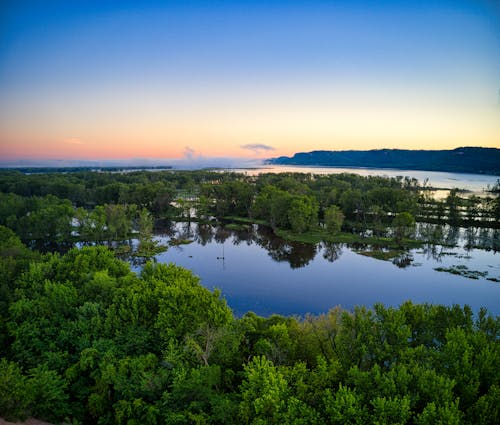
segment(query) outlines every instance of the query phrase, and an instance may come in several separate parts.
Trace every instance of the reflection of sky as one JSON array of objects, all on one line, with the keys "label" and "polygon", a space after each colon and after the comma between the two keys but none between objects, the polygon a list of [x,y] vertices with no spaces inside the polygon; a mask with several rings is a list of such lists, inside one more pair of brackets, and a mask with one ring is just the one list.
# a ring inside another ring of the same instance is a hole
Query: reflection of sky
[{"label": "reflection of sky", "polygon": [[[442,256],[440,261],[428,257],[419,250],[413,251],[414,263],[422,264],[401,269],[390,263],[359,255],[344,247],[338,260],[329,263],[323,256],[323,251],[319,252],[304,267],[292,269],[287,261],[275,262],[267,251],[254,243],[243,242],[234,246],[234,237],[229,237],[224,244],[211,242],[202,247],[197,242],[172,248],[157,256],[158,262],[173,262],[191,270],[201,278],[202,284],[210,288],[218,287],[237,315],[251,310],[264,315],[275,313],[289,314],[321,313],[338,304],[350,309],[357,305],[372,305],[377,302],[396,306],[409,299],[416,303],[469,304],[476,311],[483,305],[491,312],[500,315],[500,283],[490,282],[483,278],[475,280],[433,270],[437,267],[448,267],[453,265],[466,264],[470,270],[489,271],[488,277],[500,277],[498,254],[481,250],[473,250],[467,253],[461,248],[444,250],[456,252],[458,256]],[[216,257],[221,257],[224,249],[224,260]]]}]

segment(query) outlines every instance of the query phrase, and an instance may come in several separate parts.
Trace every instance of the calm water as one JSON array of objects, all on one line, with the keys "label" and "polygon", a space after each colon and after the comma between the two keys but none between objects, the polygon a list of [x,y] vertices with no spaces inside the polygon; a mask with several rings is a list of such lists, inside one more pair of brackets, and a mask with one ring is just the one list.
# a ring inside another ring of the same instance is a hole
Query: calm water
[{"label": "calm water", "polygon": [[245,173],[252,175],[268,172],[276,173],[293,172],[320,174],[354,173],[363,176],[380,176],[395,177],[399,176],[415,178],[421,183],[428,179],[428,185],[436,188],[445,189],[459,188],[480,194],[488,187],[494,186],[500,177],[491,175],[460,173],[455,173],[431,171],[407,170],[366,168],[350,168],[302,166],[286,166],[270,165],[260,168],[231,170]]},{"label": "calm water", "polygon": [[[156,237],[164,243],[168,243],[170,236],[194,240],[191,244],[170,247],[168,251],[157,256],[157,261],[164,263],[172,262],[191,270],[201,278],[202,284],[208,288],[220,288],[230,307],[239,315],[250,310],[262,315],[278,314],[291,315],[316,314],[324,312],[336,305],[351,309],[356,305],[372,305],[376,302],[396,306],[407,300],[445,304],[468,304],[476,311],[483,305],[491,312],[500,315],[500,283],[490,281],[485,278],[500,278],[500,255],[492,250],[465,249],[466,239],[458,233],[452,231],[447,237],[459,242],[460,246],[454,249],[435,246],[413,250],[405,257],[395,262],[378,260],[357,254],[354,249],[341,244],[324,244],[315,245],[286,242],[276,237],[266,228],[254,226],[243,232],[230,231],[220,227],[182,223],[177,223]],[[487,276],[475,280],[448,273],[435,271],[435,267],[449,267],[465,264],[470,270],[488,272]],[[486,237],[479,232],[475,238]]]}]

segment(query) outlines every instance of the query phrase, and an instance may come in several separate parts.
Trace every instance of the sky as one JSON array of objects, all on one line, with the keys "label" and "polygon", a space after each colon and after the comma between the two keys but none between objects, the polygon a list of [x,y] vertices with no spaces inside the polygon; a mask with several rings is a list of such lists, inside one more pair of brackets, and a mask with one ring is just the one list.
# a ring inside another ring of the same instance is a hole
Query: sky
[{"label": "sky", "polygon": [[495,0],[373,1],[181,1],[41,1],[1,0],[0,5],[0,159],[5,160],[177,158],[200,158],[225,157],[262,158],[289,155],[299,151],[391,148],[412,149],[450,149],[462,146],[500,147],[500,2]]}]

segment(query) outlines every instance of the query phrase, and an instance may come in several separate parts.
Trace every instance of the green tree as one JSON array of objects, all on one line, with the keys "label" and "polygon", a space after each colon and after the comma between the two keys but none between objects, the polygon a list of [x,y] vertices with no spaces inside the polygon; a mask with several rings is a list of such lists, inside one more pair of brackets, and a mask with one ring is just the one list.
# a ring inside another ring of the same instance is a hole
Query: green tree
[{"label": "green tree", "polygon": [[402,212],[397,214],[392,223],[394,233],[394,237],[395,241],[400,242],[405,238],[407,238],[412,235],[415,228],[415,220],[413,216],[408,212]]},{"label": "green tree", "polygon": [[335,205],[331,205],[325,209],[324,216],[324,220],[326,227],[329,232],[333,234],[338,233],[341,229],[344,219],[344,215],[339,207]]},{"label": "green tree", "polygon": [[316,201],[313,197],[301,195],[295,195],[291,200],[287,211],[288,219],[292,231],[299,233],[307,231],[317,224],[318,214],[318,206]]},{"label": "green tree", "polygon": [[458,195],[457,189],[452,189],[447,197],[445,202],[447,207],[448,213],[448,223],[453,226],[459,226],[461,219],[460,207],[461,209],[462,199]]},{"label": "green tree", "polygon": [[26,386],[27,398],[30,404],[30,411],[35,417],[39,417],[53,421],[62,421],[66,416],[70,414],[70,407],[68,401],[67,382],[54,371],[48,369],[44,364],[31,371]]},{"label": "green tree", "polygon": [[430,402],[424,409],[421,414],[418,415],[415,423],[419,425],[457,425],[461,424],[463,415],[458,408],[458,402],[450,403],[446,403],[443,405],[437,405],[433,402]]},{"label": "green tree", "polygon": [[26,417],[27,409],[29,401],[26,392],[26,379],[23,375],[21,370],[16,363],[10,362],[5,359],[0,359],[0,415],[1,415],[8,420],[24,419]]},{"label": "green tree", "polygon": [[159,245],[153,240],[153,224],[154,226],[153,218],[151,214],[147,209],[144,208],[139,212],[138,221],[139,241],[138,252],[143,255],[150,255],[155,253]]},{"label": "green tree", "polygon": [[282,423],[282,419],[286,410],[287,388],[287,382],[271,361],[259,356],[253,358],[251,362],[244,366],[244,380],[241,387],[242,400],[240,406],[240,416],[244,424],[277,424]]},{"label": "green tree", "polygon": [[123,205],[115,204],[105,204],[104,208],[106,219],[107,232],[111,238],[116,239],[128,238],[131,230],[131,217],[129,217],[129,212],[127,208]]},{"label": "green tree", "polygon": [[403,396],[402,398],[398,397],[391,398],[381,397],[377,397],[371,401],[373,408],[373,412],[371,422],[375,425],[384,425],[388,424],[397,425],[403,425],[411,418],[410,400],[408,396]]},{"label": "green tree", "polygon": [[324,398],[325,412],[330,422],[329,423],[342,425],[362,425],[367,423],[367,411],[360,395],[355,391],[345,386],[340,385],[338,390],[333,394],[328,388]]}]

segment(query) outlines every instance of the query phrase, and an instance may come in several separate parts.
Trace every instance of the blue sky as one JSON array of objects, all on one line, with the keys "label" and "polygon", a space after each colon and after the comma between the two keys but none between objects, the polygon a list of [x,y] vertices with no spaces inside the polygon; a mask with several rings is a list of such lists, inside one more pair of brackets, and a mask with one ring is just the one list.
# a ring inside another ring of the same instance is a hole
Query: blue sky
[{"label": "blue sky", "polygon": [[[296,150],[321,149],[433,146],[441,148],[467,144],[500,146],[498,100],[500,85],[500,3],[492,1],[455,1],[248,2],[6,1],[0,7],[0,150],[0,154],[15,157],[33,157],[70,147],[67,156],[112,157],[119,145],[127,147],[121,154],[141,155],[133,146],[142,143],[143,154],[156,157],[181,156],[186,146],[205,155],[244,154],[240,146],[259,143],[275,147],[279,153],[292,153]],[[365,122],[367,131],[359,131]]]}]

